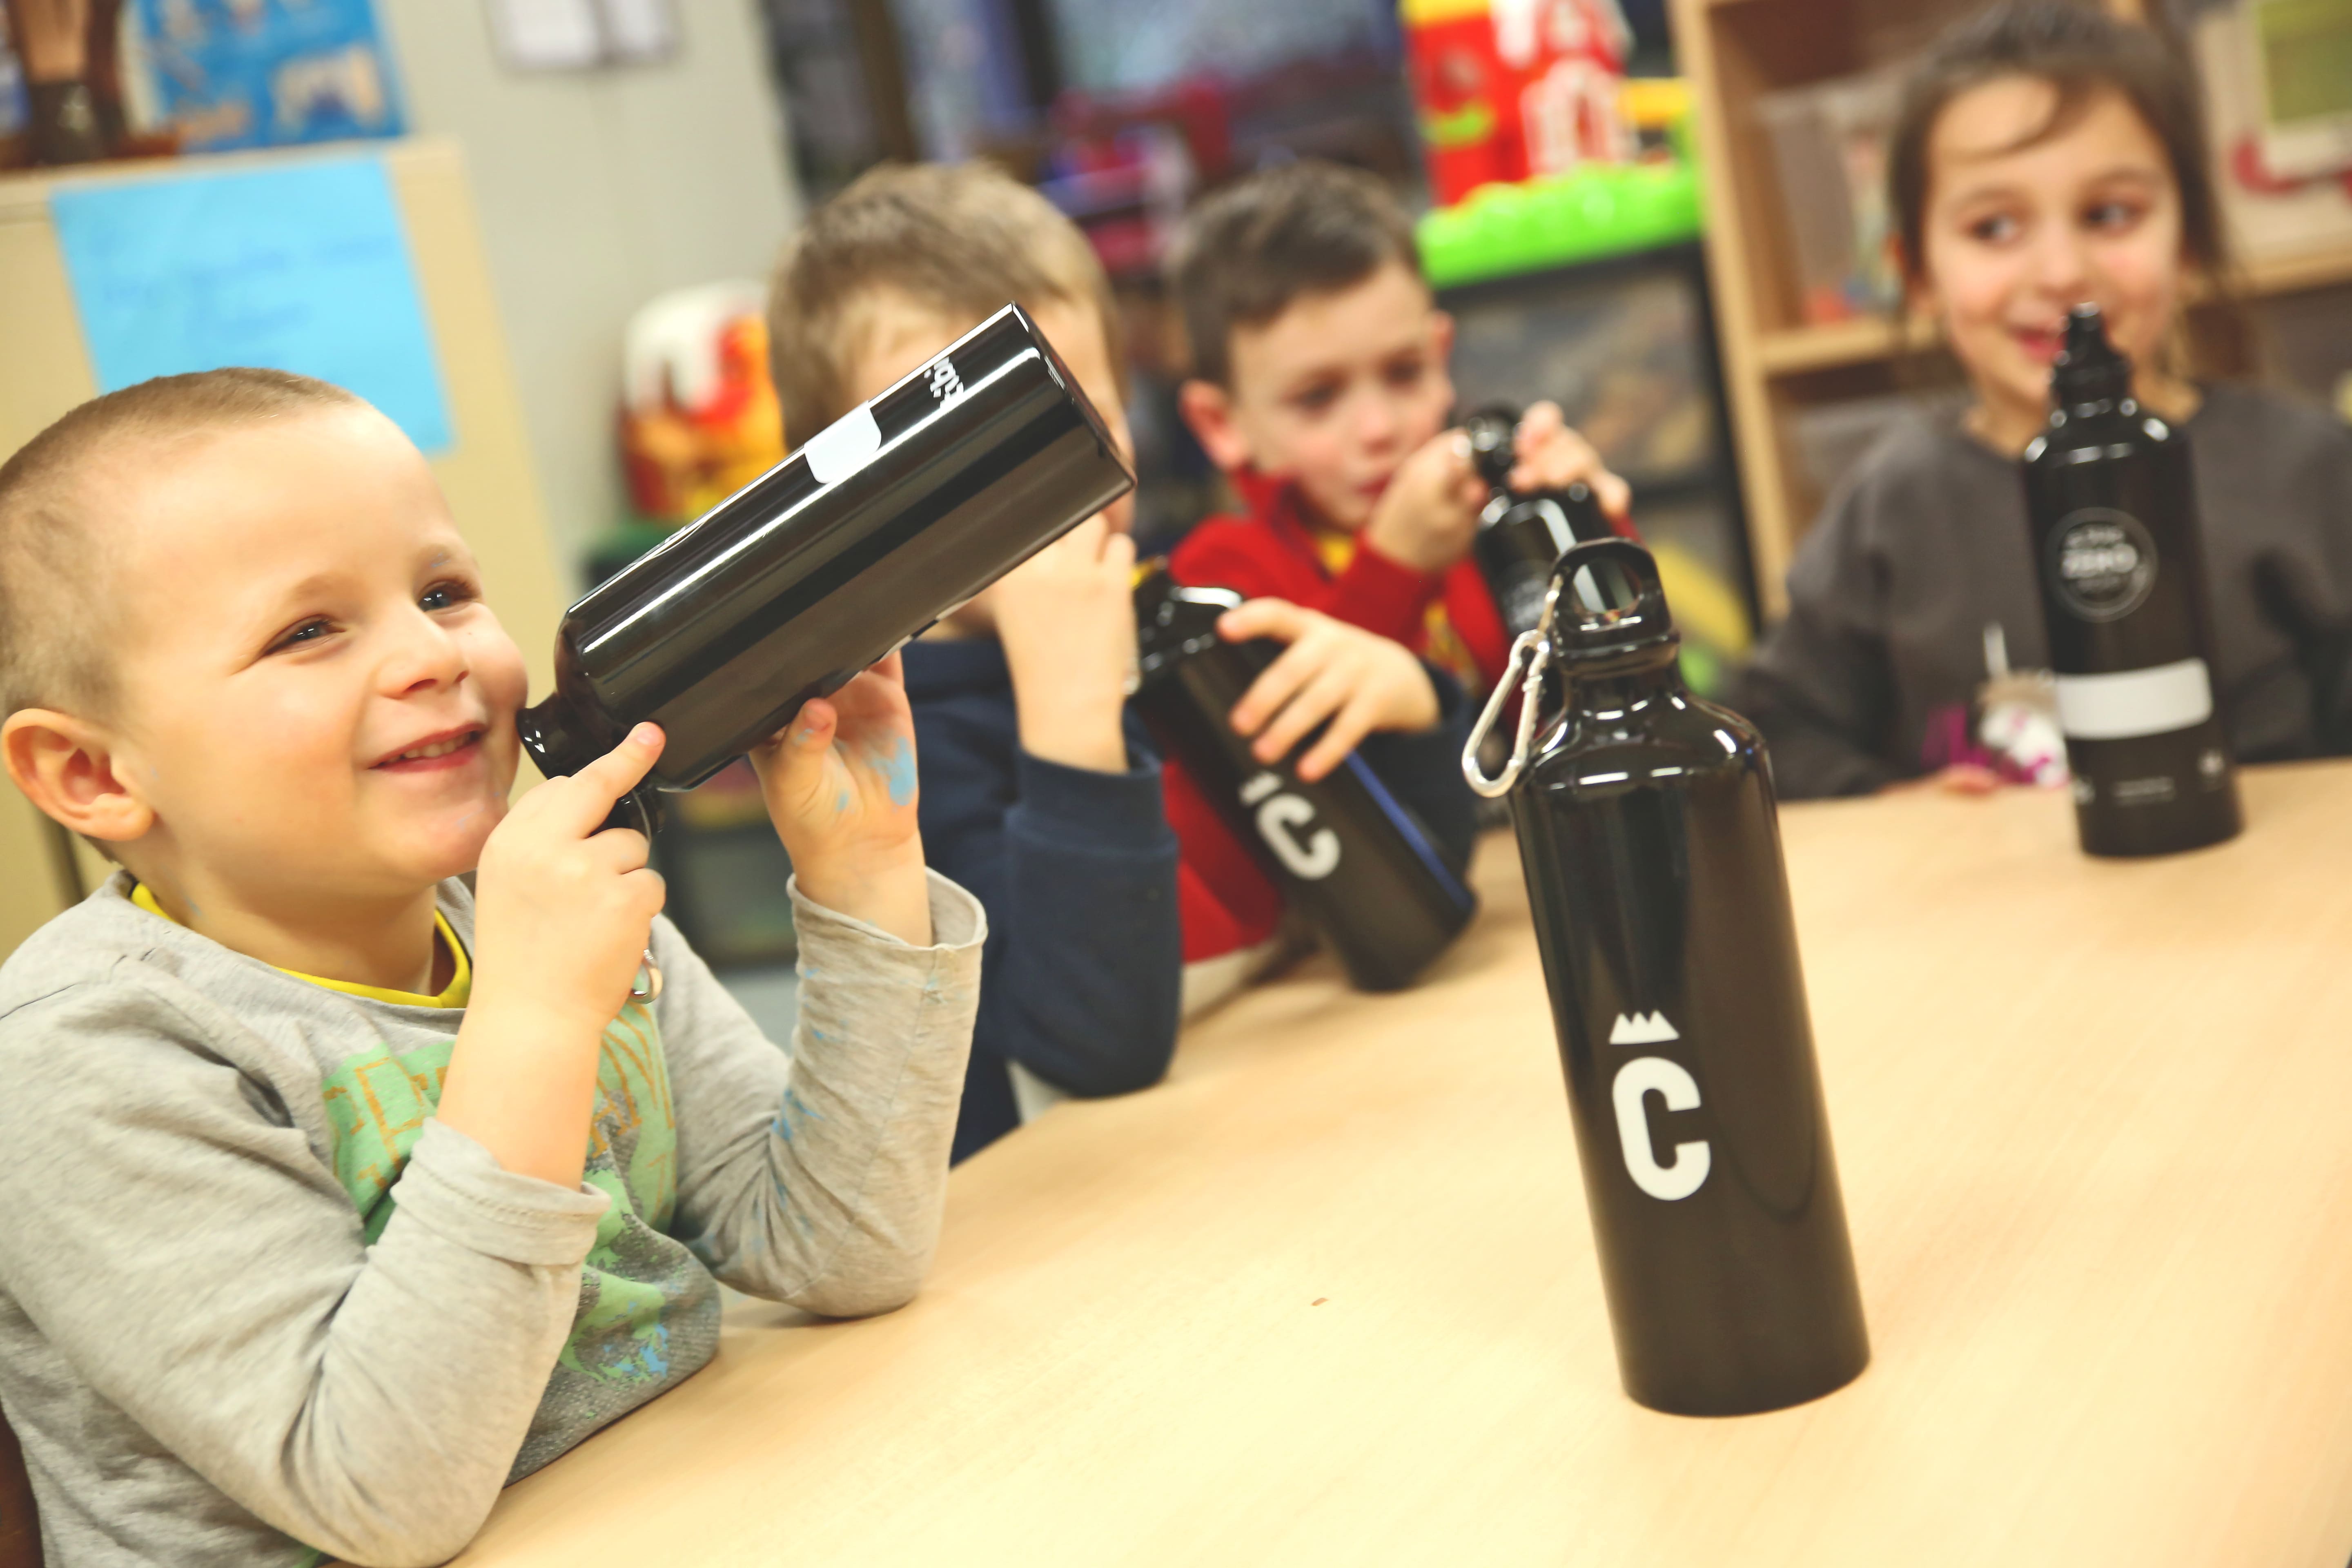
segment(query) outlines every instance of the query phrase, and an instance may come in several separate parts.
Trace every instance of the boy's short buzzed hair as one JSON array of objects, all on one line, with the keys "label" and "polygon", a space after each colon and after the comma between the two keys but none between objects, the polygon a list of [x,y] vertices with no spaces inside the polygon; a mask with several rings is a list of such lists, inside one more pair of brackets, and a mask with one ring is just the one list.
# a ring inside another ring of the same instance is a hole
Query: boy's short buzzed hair
[{"label": "boy's short buzzed hair", "polygon": [[1421,276],[1413,224],[1384,183],[1370,173],[1319,160],[1303,160],[1255,173],[1209,196],[1188,216],[1167,268],[1183,320],[1193,376],[1229,387],[1231,336],[1237,328],[1265,326],[1302,296],[1334,292],[1360,282],[1392,261]]},{"label": "boy's short buzzed hair", "polygon": [[205,430],[245,425],[328,406],[366,405],[356,395],[323,381],[272,369],[231,368],[152,379],[83,403],[53,423],[0,466],[0,716],[33,706],[101,714],[116,699],[110,662],[104,652],[115,622],[104,590],[109,544],[99,527],[89,480],[101,465],[119,468],[135,446]]},{"label": "boy's short buzzed hair", "polygon": [[883,165],[868,172],[810,215],[780,259],[771,288],[769,320],[772,371],[789,442],[796,446],[849,411],[848,377],[868,318],[864,308],[877,292],[896,290],[926,306],[982,320],[1009,302],[1055,301],[1098,312],[1113,368],[1124,367],[1121,316],[1100,262],[1081,230],[1041,195],[986,163]]}]

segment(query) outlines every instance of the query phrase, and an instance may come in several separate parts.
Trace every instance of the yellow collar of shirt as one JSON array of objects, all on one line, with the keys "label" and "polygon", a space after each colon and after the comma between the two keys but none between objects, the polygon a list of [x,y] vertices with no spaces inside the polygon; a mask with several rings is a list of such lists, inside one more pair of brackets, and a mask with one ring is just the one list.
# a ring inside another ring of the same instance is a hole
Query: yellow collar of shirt
[{"label": "yellow collar of shirt", "polygon": [[[280,968],[280,973],[328,989],[402,1005],[453,1009],[465,1007],[469,1000],[471,978],[469,958],[443,914],[436,909],[435,915],[436,931],[453,958],[453,973],[448,985],[437,996],[331,979]],[[131,895],[133,903],[146,911],[180,924],[163,908],[146,885],[135,884]]]}]

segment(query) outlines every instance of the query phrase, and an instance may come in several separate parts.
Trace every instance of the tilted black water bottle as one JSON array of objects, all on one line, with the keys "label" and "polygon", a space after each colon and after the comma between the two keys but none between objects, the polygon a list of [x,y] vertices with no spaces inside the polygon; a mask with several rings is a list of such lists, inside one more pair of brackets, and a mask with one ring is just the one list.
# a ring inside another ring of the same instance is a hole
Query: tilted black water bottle
[{"label": "tilted black water bottle", "polygon": [[[521,738],[544,774],[568,774],[609,750],[639,721],[661,723],[667,740],[648,785],[688,789],[782,728],[808,700],[828,693],[1133,486],[1133,478],[1104,423],[1042,334],[1018,307],[1010,304],[905,378],[805,442],[783,462],[580,599],[560,624],[555,693],[517,716]],[[614,817],[653,830],[656,807],[649,787],[617,807]]]},{"label": "tilted black water bottle", "polygon": [[[1678,673],[1678,641],[1651,556],[1630,541],[1579,544],[1560,562],[1539,628],[1516,641],[1511,673],[1524,672],[1516,748],[1499,779],[1478,770],[1475,732],[1464,768],[1483,795],[1508,795],[1522,856],[1623,1386],[1637,1403],[1674,1414],[1718,1416],[1775,1409],[1822,1395],[1858,1376],[1869,1359],[1867,1338],[1815,1058],[1763,741],[1745,719],[1693,697]],[[1496,722],[1512,682],[1509,673],[1480,719],[1480,732]],[[1565,696],[1539,715],[1546,687]]]},{"label": "tilted black water bottle", "polygon": [[1310,784],[1295,770],[1312,735],[1278,765],[1260,763],[1229,721],[1230,711],[1281,650],[1274,642],[1230,643],[1216,635],[1216,621],[1244,600],[1229,589],[1180,587],[1159,565],[1145,571],[1136,589],[1140,680],[1138,705],[1161,748],[1180,762],[1295,904],[1307,914],[1359,988],[1383,992],[1406,986],[1469,922],[1477,902],[1449,855],[1353,752],[1334,772]]},{"label": "tilted black water bottle", "polygon": [[2100,857],[2158,855],[2202,847],[2233,837],[2242,827],[2230,742],[2211,684],[2212,637],[2200,524],[2186,437],[2133,400],[2130,363],[2108,343],[2097,307],[2083,304],[2069,313],[2065,343],[2053,369],[2051,418],[2021,457],[2029,521],[2084,851]]},{"label": "tilted black water bottle", "polygon": [[1490,405],[1473,414],[1464,425],[1476,470],[1491,492],[1473,540],[1473,553],[1509,634],[1515,637],[1536,626],[1557,559],[1574,542],[1611,537],[1613,532],[1591,488],[1579,480],[1559,490],[1521,494],[1508,489],[1508,477],[1517,461],[1515,445],[1519,412],[1507,405]]}]

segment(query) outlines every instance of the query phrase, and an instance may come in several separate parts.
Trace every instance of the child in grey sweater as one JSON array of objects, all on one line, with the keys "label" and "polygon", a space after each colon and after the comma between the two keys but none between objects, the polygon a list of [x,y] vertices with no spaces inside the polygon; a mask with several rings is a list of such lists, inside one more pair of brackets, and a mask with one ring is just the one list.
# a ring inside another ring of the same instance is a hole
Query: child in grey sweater
[{"label": "child in grey sweater", "polygon": [[423,459],[382,415],[336,388],[273,372],[230,371],[152,382],[83,405],[0,467],[0,752],[15,782],[49,816],[104,846],[123,869],[0,965],[0,1403],[24,1443],[49,1564],[431,1564],[461,1550],[505,1485],[701,1368],[717,1344],[719,1281],[829,1315],[886,1311],[911,1296],[932,1251],[974,1007],[984,918],[969,894],[925,870],[915,817],[911,723],[895,659],[806,710],[755,756],[772,819],[793,858],[804,985],[791,1058],[767,1042],[665,920],[641,835],[599,826],[660,752],[655,726],[508,808],[524,676]]},{"label": "child in grey sweater", "polygon": [[1982,793],[1996,778],[1969,741],[1993,647],[2021,669],[2047,664],[2047,646],[2016,458],[2047,421],[2053,363],[2068,309],[2090,300],[2135,366],[2134,395],[2143,410],[2185,432],[2192,458],[2214,628],[2212,681],[2241,761],[2278,760],[2352,751],[2352,433],[2323,413],[2261,391],[2190,381],[2174,363],[2185,298],[2229,270],[2192,70],[2150,29],[2064,0],[2003,0],[1948,31],[1915,68],[1888,142],[1888,204],[1911,310],[1932,320],[1968,378],[1970,401],[1957,416],[1921,411],[1888,434],[1840,488],[1798,552],[1788,578],[1789,608],[1748,669],[1732,702],[1764,730],[1783,797],[1863,794],[1930,773],[1962,793]]}]

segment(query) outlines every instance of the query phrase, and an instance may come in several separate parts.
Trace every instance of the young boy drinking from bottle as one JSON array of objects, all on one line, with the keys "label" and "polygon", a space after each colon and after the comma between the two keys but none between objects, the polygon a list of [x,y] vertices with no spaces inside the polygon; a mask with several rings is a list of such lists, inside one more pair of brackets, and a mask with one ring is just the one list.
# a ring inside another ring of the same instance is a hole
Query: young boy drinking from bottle
[{"label": "young boy drinking from bottle", "polygon": [[[1469,551],[1488,491],[1473,468],[1467,438],[1448,425],[1455,394],[1447,372],[1454,326],[1422,279],[1412,221],[1374,175],[1307,159],[1255,174],[1213,195],[1189,216],[1168,268],[1191,347],[1192,375],[1180,393],[1188,426],[1243,499],[1247,512],[1204,521],[1171,555],[1179,581],[1284,597],[1400,642],[1483,695],[1500,676],[1510,638]],[[1526,492],[1588,482],[1615,528],[1630,536],[1630,490],[1548,401],[1528,409],[1517,431],[1510,488]]]},{"label": "young boy drinking from bottle", "polygon": [[[923,837],[934,866],[975,890],[990,913],[985,980],[954,1152],[972,1153],[1065,1095],[1111,1095],[1155,1083],[1168,1068],[1180,1016],[1230,991],[1271,955],[1283,903],[1277,891],[1180,770],[1161,761],[1127,703],[1136,665],[1130,504],[1123,500],[1016,570],[903,652],[922,759]],[[1120,317],[1103,272],[1083,234],[1037,193],[979,164],[877,169],[814,213],[778,266],[770,309],[774,373],[790,440],[800,442],[912,371],[1008,301],[1029,311],[1121,443],[1126,445]],[[1289,647],[1231,717],[1270,763],[1329,721],[1300,770],[1319,778],[1356,749],[1458,854],[1467,854],[1472,814],[1458,766],[1458,697],[1403,649],[1329,617],[1271,598],[1233,611],[1220,629],[1233,639],[1271,637]]]},{"label": "young boy drinking from bottle", "polygon": [[771,818],[793,858],[804,979],[792,1058],[768,1043],[666,921],[641,835],[600,825],[660,754],[659,729],[641,724],[610,753],[509,804],[525,672],[424,459],[389,420],[347,392],[278,371],[230,370],[152,381],[83,405],[0,466],[0,748],[14,783],[52,819],[100,846],[121,869],[0,965],[0,1404],[24,1443],[50,1564],[437,1563],[465,1546],[502,1488],[694,1373],[716,1348],[719,1281],[832,1316],[889,1310],[914,1292],[934,1245],[985,925],[973,898],[925,868],[917,805],[885,770],[913,735],[895,659],[809,706],[754,756]]}]

